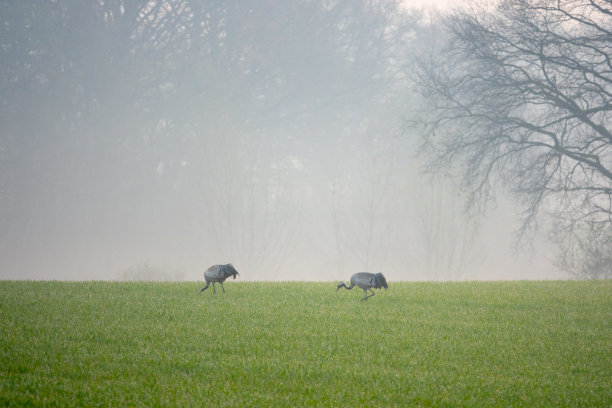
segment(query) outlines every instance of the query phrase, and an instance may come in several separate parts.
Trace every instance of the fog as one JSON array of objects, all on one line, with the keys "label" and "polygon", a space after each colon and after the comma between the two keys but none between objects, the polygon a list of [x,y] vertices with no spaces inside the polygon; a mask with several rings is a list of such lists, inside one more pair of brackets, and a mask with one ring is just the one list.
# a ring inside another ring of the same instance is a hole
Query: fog
[{"label": "fog", "polygon": [[99,1],[12,1],[2,6],[0,101],[0,279],[89,280],[151,279],[156,280],[201,280],[203,271],[212,264],[233,263],[243,280],[341,280],[358,271],[384,272],[388,281],[443,280],[557,279],[566,277],[552,266],[550,251],[543,236],[536,237],[532,250],[515,251],[515,236],[520,223],[515,205],[500,190],[496,205],[475,222],[465,214],[465,197],[451,178],[423,174],[423,158],[418,155],[419,134],[406,124],[420,100],[411,89],[411,58],[427,22],[416,8],[424,2],[341,2],[333,7],[329,2],[281,2]]}]

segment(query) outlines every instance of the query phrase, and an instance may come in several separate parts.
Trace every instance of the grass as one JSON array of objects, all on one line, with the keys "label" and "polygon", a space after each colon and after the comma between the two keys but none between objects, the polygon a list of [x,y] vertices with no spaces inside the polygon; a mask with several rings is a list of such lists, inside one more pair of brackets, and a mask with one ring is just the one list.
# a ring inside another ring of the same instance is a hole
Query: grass
[{"label": "grass", "polygon": [[335,291],[335,283],[268,283],[227,281],[226,293],[198,292],[202,283],[35,282],[0,281],[0,406],[474,406],[612,406],[612,281],[530,282],[392,283],[388,292],[380,291],[367,302],[360,302],[363,291]]}]

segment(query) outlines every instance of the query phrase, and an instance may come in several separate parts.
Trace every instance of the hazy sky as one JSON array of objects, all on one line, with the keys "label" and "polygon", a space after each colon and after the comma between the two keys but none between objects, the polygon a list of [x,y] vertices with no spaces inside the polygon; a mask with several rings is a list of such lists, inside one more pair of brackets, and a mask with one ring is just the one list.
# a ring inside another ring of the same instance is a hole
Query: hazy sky
[{"label": "hazy sky", "polygon": [[405,4],[412,7],[425,7],[434,6],[440,8],[446,8],[453,7],[464,2],[460,0],[404,0]]},{"label": "hazy sky", "polygon": [[[500,195],[498,206],[481,219],[478,231],[463,216],[463,197],[448,180],[431,180],[420,172],[422,161],[415,151],[420,138],[404,125],[418,100],[409,87],[409,61],[417,22],[409,15],[346,6],[342,13],[321,14],[315,2],[224,7],[223,2],[199,3],[201,10],[185,1],[173,8],[151,2],[85,5],[77,0],[40,4],[36,1],[14,2],[2,18],[2,105],[0,124],[0,279],[202,279],[202,271],[212,264],[233,262],[243,280],[340,280],[362,270],[385,273],[388,280],[543,279],[564,277],[551,266],[548,249],[536,242],[535,252],[513,252],[513,233],[519,225],[513,204]],[[440,7],[457,3],[438,0]]]},{"label": "hazy sky", "polygon": [[[447,10],[467,4],[478,2],[483,3],[479,0],[403,0],[407,7],[425,8],[426,9],[431,7],[436,8],[443,10]],[[489,3],[493,3],[490,0]]]}]

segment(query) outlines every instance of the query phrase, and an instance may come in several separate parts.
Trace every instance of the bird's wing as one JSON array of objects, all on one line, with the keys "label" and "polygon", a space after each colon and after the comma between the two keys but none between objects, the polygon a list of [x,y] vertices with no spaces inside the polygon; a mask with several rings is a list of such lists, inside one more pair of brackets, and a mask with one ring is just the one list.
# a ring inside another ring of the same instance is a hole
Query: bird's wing
[{"label": "bird's wing", "polygon": [[372,273],[364,272],[359,272],[352,275],[350,283],[363,289],[369,288],[374,286],[375,281],[374,280],[374,276]]},{"label": "bird's wing", "polygon": [[221,277],[222,275],[222,265],[213,265],[204,272],[205,279],[206,278],[211,279],[217,279]]}]

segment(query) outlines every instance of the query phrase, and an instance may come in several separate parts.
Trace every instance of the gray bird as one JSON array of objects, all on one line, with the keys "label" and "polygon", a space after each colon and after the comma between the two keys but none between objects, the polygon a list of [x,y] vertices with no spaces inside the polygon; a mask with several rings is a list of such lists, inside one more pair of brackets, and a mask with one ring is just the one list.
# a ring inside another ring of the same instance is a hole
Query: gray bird
[{"label": "gray bird", "polygon": [[202,292],[208,288],[211,282],[213,283],[213,292],[216,293],[215,288],[215,283],[219,282],[221,284],[224,294],[225,292],[223,283],[229,276],[233,276],[234,279],[236,279],[236,275],[240,275],[239,274],[232,264],[227,264],[225,265],[215,265],[208,268],[204,273],[204,277],[206,282],[206,286],[199,291]]},{"label": "gray bird", "polygon": [[[376,273],[376,274],[365,272],[360,272],[352,275],[350,279],[350,286],[348,286],[343,282],[339,282],[337,286],[337,290],[343,287],[349,290],[356,286],[364,290],[365,296],[362,301],[367,299],[375,294],[372,288],[378,289],[384,287],[387,291],[388,285],[385,278],[382,273]],[[372,295],[368,295],[367,290],[370,290],[371,294]]]}]

